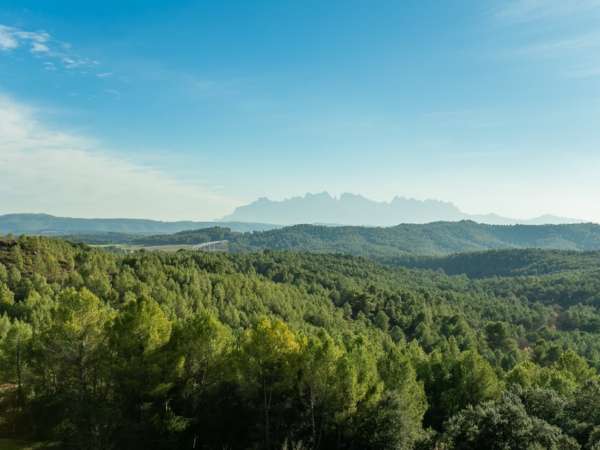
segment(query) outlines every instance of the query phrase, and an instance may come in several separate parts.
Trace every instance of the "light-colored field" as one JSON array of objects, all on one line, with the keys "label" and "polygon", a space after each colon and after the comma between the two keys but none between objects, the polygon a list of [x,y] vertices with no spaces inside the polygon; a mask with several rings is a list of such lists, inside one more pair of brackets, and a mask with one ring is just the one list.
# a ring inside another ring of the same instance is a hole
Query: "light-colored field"
[{"label": "light-colored field", "polygon": [[175,252],[179,250],[192,250],[194,246],[192,245],[183,244],[181,245],[170,245],[148,246],[140,246],[135,249],[144,249],[148,251],[158,251]]},{"label": "light-colored field", "polygon": [[103,244],[99,245],[90,245],[93,247],[102,248],[115,247],[130,251],[135,251],[143,249],[147,251],[158,251],[175,252],[179,250],[192,250],[193,245],[171,245],[149,246],[136,245],[122,244]]},{"label": "light-colored field", "polygon": [[[136,251],[141,250],[152,251],[175,252],[181,250],[208,251],[206,248],[202,249],[198,248],[198,244],[187,244],[167,245],[145,246],[141,245],[119,244],[103,244],[99,245],[91,245],[92,247],[103,248],[114,247],[122,249],[128,251]],[[225,250],[219,249],[217,251],[223,251]]]}]

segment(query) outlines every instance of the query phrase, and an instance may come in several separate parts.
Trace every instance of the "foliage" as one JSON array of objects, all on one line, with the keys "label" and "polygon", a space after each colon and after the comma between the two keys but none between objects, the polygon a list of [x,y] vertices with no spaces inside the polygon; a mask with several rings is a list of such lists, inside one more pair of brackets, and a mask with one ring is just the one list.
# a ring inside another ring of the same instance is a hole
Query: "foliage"
[{"label": "foliage", "polygon": [[591,257],[537,275],[481,278],[450,276],[438,271],[382,266],[370,260],[350,256],[269,252],[227,255],[197,252],[113,254],[59,240],[36,237],[0,240],[0,404],[0,432],[41,440],[57,441],[63,449],[290,448],[333,449],[594,448],[600,441],[600,382],[597,375],[600,353],[596,271],[584,267]]}]

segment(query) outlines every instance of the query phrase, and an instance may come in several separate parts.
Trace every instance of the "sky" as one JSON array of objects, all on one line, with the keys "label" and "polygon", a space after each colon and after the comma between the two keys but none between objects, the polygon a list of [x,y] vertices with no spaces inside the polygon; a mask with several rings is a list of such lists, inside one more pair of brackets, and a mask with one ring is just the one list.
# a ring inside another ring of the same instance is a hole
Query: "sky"
[{"label": "sky", "polygon": [[0,0],[0,213],[37,212],[80,217],[126,217],[209,220],[219,218],[259,197],[281,199],[310,192],[355,193],[377,200],[390,200],[395,196],[452,201],[467,213],[494,213],[521,219],[548,213],[600,222],[600,0],[362,0],[78,1]]}]

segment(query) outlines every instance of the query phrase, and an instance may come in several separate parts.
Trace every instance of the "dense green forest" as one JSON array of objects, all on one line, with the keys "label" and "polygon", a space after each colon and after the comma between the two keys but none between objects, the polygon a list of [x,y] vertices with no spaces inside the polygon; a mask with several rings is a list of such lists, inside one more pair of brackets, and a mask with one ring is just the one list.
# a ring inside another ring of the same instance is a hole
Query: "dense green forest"
[{"label": "dense green forest", "polygon": [[486,225],[468,221],[456,222],[439,222],[422,225],[406,224],[384,228],[301,225],[263,231],[245,232],[234,231],[227,227],[216,227],[150,236],[110,233],[84,234],[68,236],[70,240],[92,244],[129,244],[139,246],[184,245],[197,244],[214,240],[229,240],[229,250],[236,253],[266,250],[284,250],[347,254],[376,258],[400,258],[409,255],[441,256],[462,252],[475,252],[493,249],[535,248],[580,251],[600,250],[600,225],[590,224],[546,225]]},{"label": "dense green forest", "polygon": [[[0,435],[48,441],[63,449],[250,449],[600,449],[600,274],[593,254],[531,252],[489,253],[472,266],[486,265],[474,276],[446,274],[433,264],[435,270],[385,266],[360,257],[268,251],[238,254],[137,252],[119,255],[59,240],[37,237],[0,239]],[[518,259],[506,276],[496,276],[497,260]],[[518,271],[524,267],[548,267],[558,261],[554,268]]]},{"label": "dense green forest", "polygon": [[497,276],[507,277],[511,276],[540,275],[577,270],[600,269],[600,251],[588,252],[566,251],[531,249],[516,250],[512,249],[504,249],[479,252],[459,253],[441,257],[419,256],[408,256],[378,259],[388,265],[437,270],[443,270],[446,274],[453,275],[465,274],[472,278],[481,278]]},{"label": "dense green forest", "polygon": [[192,230],[186,230],[171,234],[153,234],[147,235],[124,233],[91,233],[68,235],[61,236],[61,238],[69,241],[94,245],[107,245],[111,244],[115,245],[124,244],[135,247],[146,247],[188,245],[199,244],[212,241],[227,240],[234,240],[243,233],[233,231],[227,227],[217,227],[219,226]]},{"label": "dense green forest", "polygon": [[186,231],[168,235],[156,235],[144,237],[139,237],[132,240],[130,244],[148,246],[173,245],[184,245],[204,243],[212,241],[229,240],[233,240],[243,235],[243,233],[235,232],[226,227],[211,227],[205,229]]},{"label": "dense green forest", "polygon": [[351,227],[331,227],[307,225],[301,225],[260,232],[242,234],[233,240],[229,247],[234,251],[253,251],[265,249],[305,251],[331,253],[340,253],[372,257],[391,257],[409,254],[424,255],[445,255],[460,252],[468,252],[506,248],[535,248],[569,250],[600,250],[600,225],[590,224],[546,225],[488,225],[467,221],[459,222],[437,222],[423,225],[413,224],[406,224],[385,228]]}]

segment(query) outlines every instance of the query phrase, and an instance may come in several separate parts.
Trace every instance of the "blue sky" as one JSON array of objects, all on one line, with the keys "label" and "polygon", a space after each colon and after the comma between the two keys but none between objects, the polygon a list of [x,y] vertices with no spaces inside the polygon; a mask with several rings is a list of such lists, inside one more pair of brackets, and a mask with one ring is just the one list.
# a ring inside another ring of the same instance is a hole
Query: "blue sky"
[{"label": "blue sky", "polygon": [[279,199],[308,192],[355,192],[377,200],[391,200],[393,195],[450,200],[469,213],[495,212],[519,218],[551,213],[600,222],[600,0],[482,0],[208,1],[0,1],[0,180],[0,212],[43,212],[74,216],[209,219],[223,216],[236,206],[263,196]]}]

